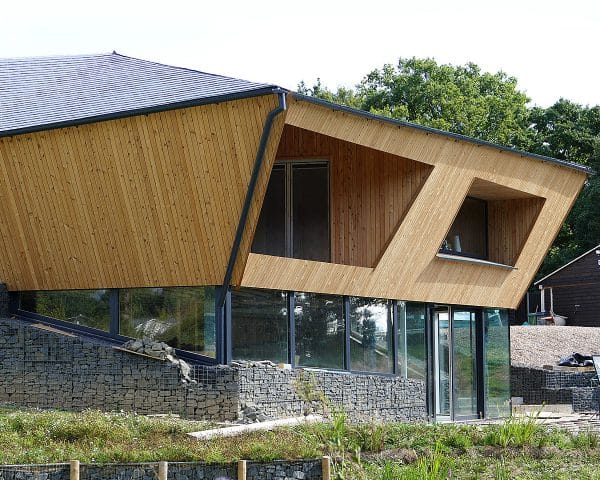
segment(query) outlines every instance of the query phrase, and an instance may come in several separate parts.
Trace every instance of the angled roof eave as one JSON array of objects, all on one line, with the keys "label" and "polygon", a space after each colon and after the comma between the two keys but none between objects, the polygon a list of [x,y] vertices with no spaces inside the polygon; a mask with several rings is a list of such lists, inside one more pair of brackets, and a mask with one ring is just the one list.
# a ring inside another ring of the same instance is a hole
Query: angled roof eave
[{"label": "angled roof eave", "polygon": [[585,173],[587,175],[594,175],[595,171],[591,168],[580,164],[532,153],[482,140],[460,134],[445,131],[380,115],[339,104],[334,103],[318,98],[297,93],[293,93],[293,97],[298,100],[315,104],[324,107],[358,116],[399,126],[416,129],[430,133],[485,146],[519,155],[525,157],[537,159],[546,162]]},{"label": "angled roof eave", "polygon": [[534,283],[533,285],[536,286],[540,284],[547,279],[551,277],[557,273],[562,270],[581,259],[591,253],[592,251],[600,249],[600,244],[599,244],[572,260],[557,269]]},{"label": "angled roof eave", "polygon": [[287,91],[274,85],[251,90],[211,97],[207,97],[171,103],[161,104],[143,108],[126,110],[62,121],[36,125],[20,128],[0,131],[0,138],[55,129],[87,124],[135,116],[150,114],[165,111],[218,103],[278,93]]}]

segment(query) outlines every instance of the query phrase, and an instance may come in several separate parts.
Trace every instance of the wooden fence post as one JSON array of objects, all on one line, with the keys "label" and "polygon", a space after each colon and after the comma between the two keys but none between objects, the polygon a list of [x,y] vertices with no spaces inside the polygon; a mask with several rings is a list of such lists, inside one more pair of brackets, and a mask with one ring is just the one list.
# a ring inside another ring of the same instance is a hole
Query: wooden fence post
[{"label": "wooden fence post", "polygon": [[246,480],[247,478],[247,461],[245,460],[239,460],[238,463],[237,476],[237,480]]},{"label": "wooden fence post", "polygon": [[73,460],[71,461],[70,462],[70,480],[79,480],[80,478],[80,462],[77,460]]},{"label": "wooden fence post", "polygon": [[160,461],[158,465],[158,480],[167,480],[168,470],[168,462],[164,461]]},{"label": "wooden fence post", "polygon": [[329,456],[323,456],[322,459],[322,472],[323,480],[331,480],[331,457]]}]

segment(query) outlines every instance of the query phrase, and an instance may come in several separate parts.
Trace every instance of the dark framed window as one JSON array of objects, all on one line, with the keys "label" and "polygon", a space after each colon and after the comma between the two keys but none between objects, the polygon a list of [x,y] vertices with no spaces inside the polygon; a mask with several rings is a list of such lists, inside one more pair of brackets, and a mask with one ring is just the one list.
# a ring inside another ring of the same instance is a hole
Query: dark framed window
[{"label": "dark framed window", "polygon": [[299,366],[344,369],[344,362],[346,333],[343,304],[343,297],[338,296],[296,292],[294,296],[295,306],[294,310],[295,332],[295,364]]},{"label": "dark framed window", "polygon": [[110,327],[110,291],[105,289],[99,290],[77,290],[55,291],[40,291],[20,292],[20,309],[40,315],[108,332]]},{"label": "dark framed window", "polygon": [[289,327],[287,301],[287,292],[273,290],[251,289],[239,289],[233,291],[231,296],[232,354],[232,359],[251,360],[270,360],[277,363],[288,363],[288,343]]},{"label": "dark framed window", "polygon": [[349,297],[350,343],[351,370],[355,371],[383,373],[393,373],[393,329],[391,308],[392,302],[388,300],[357,297]]},{"label": "dark framed window", "polygon": [[275,164],[272,171],[252,245],[252,252],[257,253],[326,262],[330,261],[329,193],[329,170],[328,163],[323,161],[283,161]]},{"label": "dark framed window", "polygon": [[476,258],[484,260],[488,258],[488,212],[487,201],[471,197],[467,197],[463,203],[445,239],[440,248],[440,252],[455,255]]},{"label": "dark framed window", "polygon": [[408,302],[398,301],[396,311],[396,321],[398,325],[398,334],[397,373],[406,378],[426,380],[427,372],[426,335],[426,305],[422,303]]},{"label": "dark framed window", "polygon": [[120,290],[119,298],[120,320],[120,335],[136,338],[148,338],[158,341],[162,341],[173,347],[189,351],[213,358],[216,358],[216,335],[214,287],[170,287],[168,288],[147,288],[125,289]]}]

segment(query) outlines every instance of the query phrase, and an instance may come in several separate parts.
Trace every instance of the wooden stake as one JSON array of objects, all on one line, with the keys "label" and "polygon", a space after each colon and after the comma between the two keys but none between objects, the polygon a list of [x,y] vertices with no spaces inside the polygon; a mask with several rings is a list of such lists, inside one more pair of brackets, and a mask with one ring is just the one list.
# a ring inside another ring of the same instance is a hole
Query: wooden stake
[{"label": "wooden stake", "polygon": [[323,480],[331,480],[331,457],[329,456],[323,456],[322,459],[322,472]]},{"label": "wooden stake", "polygon": [[238,467],[237,480],[246,480],[247,478],[247,461],[245,460],[239,460],[238,463]]},{"label": "wooden stake", "polygon": [[160,461],[158,467],[158,480],[167,480],[168,470],[168,462],[162,461]]},{"label": "wooden stake", "polygon": [[70,480],[79,480],[80,478],[80,462],[77,460],[73,460],[71,461],[70,462]]}]

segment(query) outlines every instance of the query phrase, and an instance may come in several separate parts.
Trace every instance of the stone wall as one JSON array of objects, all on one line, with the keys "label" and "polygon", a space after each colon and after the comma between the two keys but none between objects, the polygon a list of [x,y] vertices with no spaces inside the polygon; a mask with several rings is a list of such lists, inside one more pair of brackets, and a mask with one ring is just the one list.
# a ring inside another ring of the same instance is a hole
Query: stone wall
[{"label": "stone wall", "polygon": [[360,421],[375,419],[385,421],[427,421],[425,382],[393,376],[365,374],[311,369],[282,369],[266,362],[241,362],[236,365],[239,369],[240,397],[241,405],[252,405],[267,415],[275,417],[295,416],[322,408],[322,401],[307,402],[307,394],[298,394],[304,390],[314,398],[326,398],[330,406],[341,407],[352,419]]},{"label": "stone wall", "polygon": [[572,404],[574,412],[600,412],[600,387],[578,387],[573,390],[573,399]]},{"label": "stone wall", "polygon": [[[297,460],[295,461],[247,462],[247,480],[322,480],[322,469],[320,460]],[[139,464],[80,465],[80,480],[155,480],[158,476],[158,463],[153,463]],[[169,463],[167,480],[235,480],[237,476],[237,464],[208,464],[196,462],[192,463]],[[63,465],[40,465],[0,466],[0,480],[69,480],[70,471],[68,463]]]},{"label": "stone wall", "polygon": [[88,338],[81,338],[39,328],[24,320],[5,319],[0,321],[0,402],[21,406],[78,410],[90,408],[131,411],[143,414],[174,413],[189,418],[220,421],[237,419],[239,407],[237,370],[226,367],[199,367],[196,371],[197,383],[184,383],[180,378],[179,369],[169,363],[114,349],[111,345]]},{"label": "stone wall", "polygon": [[574,411],[594,411],[598,409],[598,403],[596,399],[600,394],[600,388],[594,386],[597,376],[595,371],[583,371],[551,370],[511,366],[511,396],[516,397],[522,397],[525,404],[539,405],[543,403],[548,404],[571,404]]},{"label": "stone wall", "polygon": [[272,418],[295,416],[307,412],[307,407],[320,408],[317,401],[310,405],[298,394],[299,388],[309,383],[312,391],[323,393],[331,405],[343,407],[352,420],[426,420],[426,395],[424,382],[383,375],[356,374],[320,370],[282,369],[267,362],[243,362],[227,366],[193,366],[191,375],[195,383],[185,383],[180,376],[179,369],[173,364],[116,349],[111,345],[95,338],[74,336],[20,319],[0,319],[0,402],[21,406],[75,410],[90,408],[131,411],[142,414],[173,413],[187,418],[220,421],[236,421],[248,407]]}]

